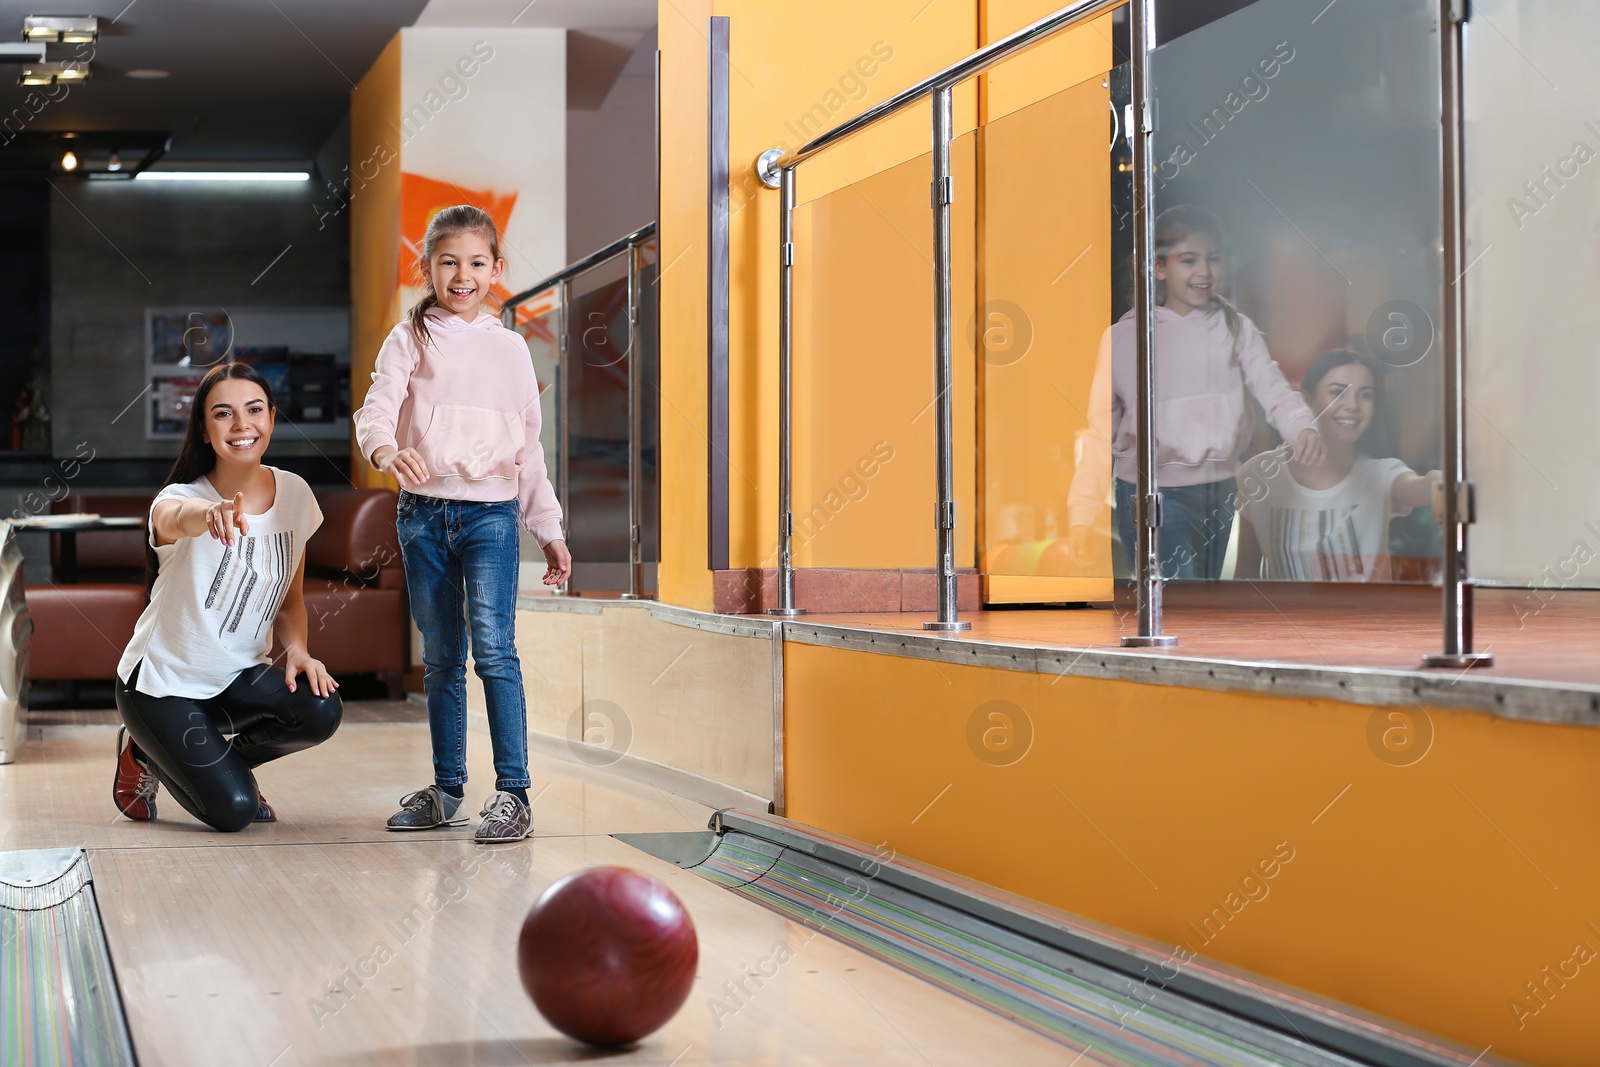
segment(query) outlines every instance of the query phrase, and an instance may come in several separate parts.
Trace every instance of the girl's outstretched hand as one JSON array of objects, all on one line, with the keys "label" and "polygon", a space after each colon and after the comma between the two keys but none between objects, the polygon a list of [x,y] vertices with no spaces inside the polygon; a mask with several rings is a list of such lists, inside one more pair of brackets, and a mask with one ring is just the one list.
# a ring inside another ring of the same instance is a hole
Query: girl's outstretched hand
[{"label": "girl's outstretched hand", "polygon": [[1308,427],[1300,432],[1294,445],[1293,460],[1302,466],[1316,467],[1321,465],[1325,456],[1325,445],[1320,435],[1316,429]]},{"label": "girl's outstretched hand", "polygon": [[543,547],[544,554],[547,561],[547,571],[542,582],[548,586],[559,585],[567,581],[571,574],[572,564],[570,553],[563,540],[558,539],[550,542]]},{"label": "girl's outstretched hand", "polygon": [[378,465],[379,470],[396,478],[404,489],[414,490],[427,482],[430,476],[425,462],[416,450],[410,447],[395,451],[384,457]]},{"label": "girl's outstretched hand", "polygon": [[315,695],[322,697],[328,697],[338,688],[338,684],[327,670],[322,662],[313,658],[303,649],[291,649],[286,653],[285,664],[287,688],[292,692],[296,690],[296,677],[303,672],[306,676],[306,680]]}]

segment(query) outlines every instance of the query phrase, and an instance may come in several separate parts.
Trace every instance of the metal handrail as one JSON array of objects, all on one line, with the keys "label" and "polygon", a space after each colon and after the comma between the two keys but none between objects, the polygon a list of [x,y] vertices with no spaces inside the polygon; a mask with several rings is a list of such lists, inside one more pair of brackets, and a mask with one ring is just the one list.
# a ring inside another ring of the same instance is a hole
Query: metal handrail
[{"label": "metal handrail", "polygon": [[562,282],[570,280],[624,253],[629,249],[656,235],[657,223],[651,222],[578,260],[534,285],[508,298],[502,305],[502,314],[506,308],[514,308]]},{"label": "metal handrail", "polygon": [[[556,401],[556,434],[560,447],[556,460],[556,491],[563,510],[562,526],[564,539],[570,528],[570,476],[567,434],[569,423],[569,311],[573,279],[621,255],[627,254],[627,348],[629,448],[628,453],[628,591],[621,595],[627,599],[643,599],[642,525],[643,521],[642,422],[643,391],[637,354],[642,296],[640,281],[640,254],[643,244],[656,235],[657,223],[651,222],[586,256],[502,302],[501,321],[507,328],[514,327],[517,307],[552,288],[558,293],[553,311],[558,315]],[[565,583],[555,591],[565,594],[569,589]]]},{"label": "metal handrail", "polygon": [[[932,99],[932,185],[934,257],[936,448],[937,503],[935,517],[937,543],[936,580],[937,619],[923,623],[929,630],[958,631],[970,628],[970,623],[958,620],[955,564],[956,503],[954,499],[950,204],[953,197],[950,150],[953,133],[953,86],[1082,22],[1129,2],[1142,12],[1134,18],[1140,27],[1153,20],[1145,9],[1153,0],[1079,0],[977,51],[794,150],[768,150],[756,162],[757,173],[766,186],[783,189],[780,209],[779,484],[778,605],[768,613],[786,618],[804,614],[794,601],[792,486],[792,272],[794,257],[792,215],[795,204],[795,170],[799,164],[926,97]],[[1141,187],[1148,203],[1149,175]]]}]

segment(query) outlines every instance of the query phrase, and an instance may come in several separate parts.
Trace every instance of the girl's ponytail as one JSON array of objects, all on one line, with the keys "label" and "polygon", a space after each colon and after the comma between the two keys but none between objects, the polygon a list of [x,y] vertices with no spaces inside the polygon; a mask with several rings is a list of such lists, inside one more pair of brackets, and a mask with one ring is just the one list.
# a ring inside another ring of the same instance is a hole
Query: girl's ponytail
[{"label": "girl's ponytail", "polygon": [[475,233],[484,237],[489,246],[492,258],[498,260],[502,258],[496,227],[490,215],[476,206],[464,204],[442,209],[432,217],[425,232],[418,268],[426,293],[410,311],[408,316],[411,328],[419,347],[425,347],[431,340],[425,313],[440,302],[432,281],[431,263],[439,242],[443,239],[463,233]]}]

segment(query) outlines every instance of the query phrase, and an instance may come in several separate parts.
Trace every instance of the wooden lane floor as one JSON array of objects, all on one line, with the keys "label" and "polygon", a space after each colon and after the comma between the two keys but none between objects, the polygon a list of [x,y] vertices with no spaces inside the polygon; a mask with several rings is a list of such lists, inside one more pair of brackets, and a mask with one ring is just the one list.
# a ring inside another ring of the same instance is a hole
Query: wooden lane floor
[{"label": "wooden lane floor", "polygon": [[[262,769],[262,786],[279,810],[280,822],[225,836],[205,830],[169,801],[154,824],[135,824],[111,813],[109,790],[115,731],[104,727],[50,727],[31,740],[23,761],[0,769],[0,849],[87,844],[105,928],[137,1051],[143,1064],[263,1067],[569,1063],[598,1058],[550,1029],[529,1003],[516,976],[515,941],[523,917],[542,889],[570,871],[597,864],[625,864],[663,879],[685,902],[698,928],[702,963],[684,1010],[661,1031],[628,1052],[597,1054],[609,1062],[671,1065],[1062,1064],[1081,1051],[1058,1045],[608,836],[611,832],[701,829],[710,811],[691,801],[587,767],[534,757],[536,837],[509,846],[475,847],[466,829],[396,835],[380,829],[395,800],[427,766],[427,728],[416,725],[346,727],[329,744]],[[469,734],[470,799],[492,781],[486,736]],[[1093,1067],[1093,1051],[1075,1062]]]},{"label": "wooden lane floor", "polygon": [[[107,726],[35,728],[18,762],[0,767],[0,850],[67,847],[116,848],[212,846],[247,842],[269,844],[387,841],[406,836],[385,831],[383,824],[405,794],[431,781],[430,749],[426,724],[356,724],[343,726],[328,743],[259,768],[259,788],[276,808],[278,823],[250,826],[237,837],[219,836],[189,816],[163,788],[157,796],[158,819],[141,824],[121,817],[111,803],[117,729]],[[535,833],[540,836],[705,829],[711,809],[678,796],[574,762],[530,755]],[[488,734],[468,729],[469,780],[466,802],[474,816],[494,786]],[[469,838],[470,827],[449,831]]]}]

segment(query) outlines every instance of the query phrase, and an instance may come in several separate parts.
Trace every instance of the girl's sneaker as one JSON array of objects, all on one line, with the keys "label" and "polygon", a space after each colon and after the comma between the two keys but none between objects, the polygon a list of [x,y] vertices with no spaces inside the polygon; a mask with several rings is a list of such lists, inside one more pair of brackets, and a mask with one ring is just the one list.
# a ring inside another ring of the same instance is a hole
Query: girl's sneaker
[{"label": "girl's sneaker", "polygon": [[393,831],[425,830],[443,826],[463,825],[468,817],[460,811],[462,800],[445,794],[434,784],[404,796],[401,800],[401,810],[389,818],[386,828]]},{"label": "girl's sneaker", "polygon": [[129,819],[140,821],[153,820],[156,814],[155,798],[158,788],[158,781],[146,760],[135,755],[133,743],[125,727],[120,727],[118,737],[118,753],[113,792],[114,802],[118,810]]},{"label": "girl's sneaker", "polygon": [[475,841],[479,843],[499,843],[521,841],[530,835],[532,826],[531,812],[528,806],[510,792],[497,791],[489,798],[480,814],[484,817],[475,834]]}]

